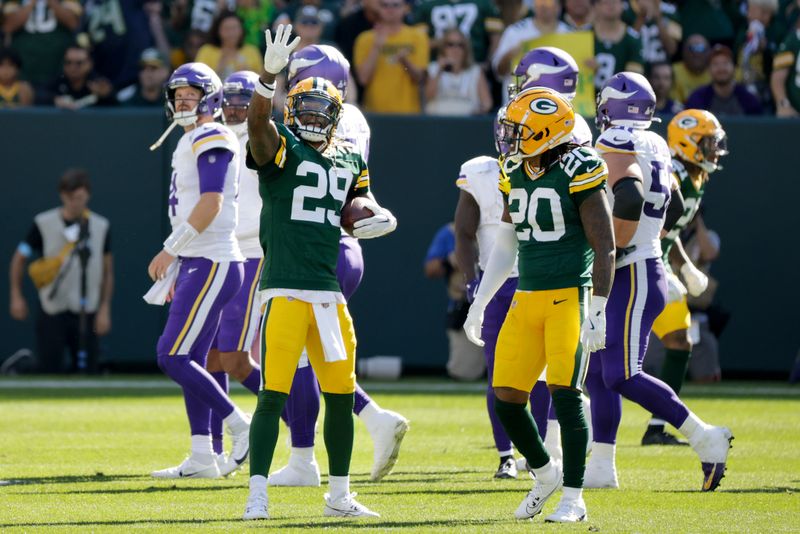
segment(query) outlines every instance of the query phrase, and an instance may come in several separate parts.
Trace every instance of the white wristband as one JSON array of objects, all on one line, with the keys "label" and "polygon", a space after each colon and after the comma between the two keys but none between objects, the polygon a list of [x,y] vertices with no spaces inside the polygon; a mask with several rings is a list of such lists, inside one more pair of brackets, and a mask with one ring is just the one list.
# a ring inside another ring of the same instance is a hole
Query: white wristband
[{"label": "white wristband", "polygon": [[275,82],[268,84],[264,83],[260,78],[255,85],[255,90],[258,94],[267,99],[272,99],[274,95],[276,86]]},{"label": "white wristband", "polygon": [[183,222],[176,228],[172,232],[164,242],[163,247],[166,252],[172,256],[177,257],[199,234],[196,229],[187,222]]}]

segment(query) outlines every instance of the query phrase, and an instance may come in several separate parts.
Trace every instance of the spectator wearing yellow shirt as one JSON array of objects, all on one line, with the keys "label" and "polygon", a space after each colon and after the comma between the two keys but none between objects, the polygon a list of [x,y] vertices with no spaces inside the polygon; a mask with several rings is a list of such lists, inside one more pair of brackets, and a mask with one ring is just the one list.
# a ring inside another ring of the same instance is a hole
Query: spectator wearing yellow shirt
[{"label": "spectator wearing yellow shirt", "polygon": [[379,9],[379,19],[374,28],[360,34],[355,41],[354,52],[355,71],[359,81],[364,87],[363,107],[365,111],[403,114],[420,113],[422,109],[420,93],[420,84],[424,79],[430,53],[428,36],[422,31],[403,23],[410,7],[402,0],[380,0]]},{"label": "spectator wearing yellow shirt", "polygon": [[260,72],[263,65],[260,50],[252,45],[244,44],[244,28],[241,20],[234,12],[224,11],[215,20],[209,33],[210,37],[210,42],[199,49],[195,61],[204,63],[214,69],[221,79],[225,79],[234,72],[244,70]]},{"label": "spectator wearing yellow shirt", "polygon": [[710,60],[710,46],[706,38],[698,34],[693,34],[685,40],[682,51],[682,61],[674,65],[674,84],[671,96],[678,102],[685,103],[692,92],[698,88],[712,82],[708,68]]}]

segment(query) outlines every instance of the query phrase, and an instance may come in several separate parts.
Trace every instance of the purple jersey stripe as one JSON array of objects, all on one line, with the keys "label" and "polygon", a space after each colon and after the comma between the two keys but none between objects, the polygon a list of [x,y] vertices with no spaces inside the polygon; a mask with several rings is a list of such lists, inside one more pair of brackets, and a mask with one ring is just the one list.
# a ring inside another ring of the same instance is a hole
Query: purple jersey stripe
[{"label": "purple jersey stripe", "polygon": [[224,135],[224,132],[219,129],[213,128],[202,133],[193,139],[193,144],[203,139],[213,135]]}]

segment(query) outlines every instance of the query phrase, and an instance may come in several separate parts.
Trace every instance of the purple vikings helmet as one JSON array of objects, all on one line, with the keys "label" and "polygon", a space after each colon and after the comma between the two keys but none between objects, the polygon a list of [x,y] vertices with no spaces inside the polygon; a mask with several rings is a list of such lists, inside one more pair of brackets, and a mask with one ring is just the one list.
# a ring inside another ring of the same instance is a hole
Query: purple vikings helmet
[{"label": "purple vikings helmet", "polygon": [[253,94],[255,91],[255,85],[259,79],[257,73],[250,71],[237,71],[227,77],[223,84],[223,105],[235,107],[248,107]]},{"label": "purple vikings helmet", "polygon": [[[192,126],[196,121],[198,116],[207,115],[217,117],[221,112],[223,97],[223,87],[220,79],[213,69],[203,63],[193,62],[181,65],[171,75],[166,85],[166,95],[167,117],[182,126]],[[176,112],[174,103],[175,93],[178,88],[189,86],[202,90],[202,96],[195,110],[188,112]]]},{"label": "purple vikings helmet", "polygon": [[513,74],[520,78],[519,84],[522,90],[536,86],[549,88],[559,93],[570,101],[575,97],[578,79],[578,65],[570,54],[558,48],[552,47],[538,47],[528,52],[522,57]]},{"label": "purple vikings helmet", "polygon": [[602,131],[613,125],[641,129],[647,129],[654,120],[653,115],[655,111],[656,97],[650,84],[643,75],[632,72],[621,72],[612,76],[597,95],[597,104],[596,125]]},{"label": "purple vikings helmet", "polygon": [[350,65],[348,61],[339,50],[332,46],[314,44],[293,53],[290,57],[287,71],[288,85],[290,90],[301,80],[312,77],[321,77],[331,82],[339,91],[344,99],[349,78]]},{"label": "purple vikings helmet", "polygon": [[498,154],[502,156],[506,154],[510,151],[510,146],[503,140],[506,139],[505,130],[503,123],[506,113],[506,107],[501,107],[498,111],[495,119],[494,126],[495,147]]}]

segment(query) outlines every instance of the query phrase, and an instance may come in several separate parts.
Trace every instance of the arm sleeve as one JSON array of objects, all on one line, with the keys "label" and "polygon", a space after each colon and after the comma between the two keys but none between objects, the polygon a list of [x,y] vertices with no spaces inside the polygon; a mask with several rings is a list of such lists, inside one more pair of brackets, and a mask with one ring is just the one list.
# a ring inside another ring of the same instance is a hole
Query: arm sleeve
[{"label": "arm sleeve", "polygon": [[514,225],[506,222],[500,222],[490,256],[474,301],[479,306],[486,306],[510,275],[516,262],[518,246],[518,241]]},{"label": "arm sleeve", "polygon": [[233,157],[233,152],[224,148],[213,148],[202,153],[197,160],[200,188],[200,193],[222,193],[224,189],[225,181],[229,164]]}]

